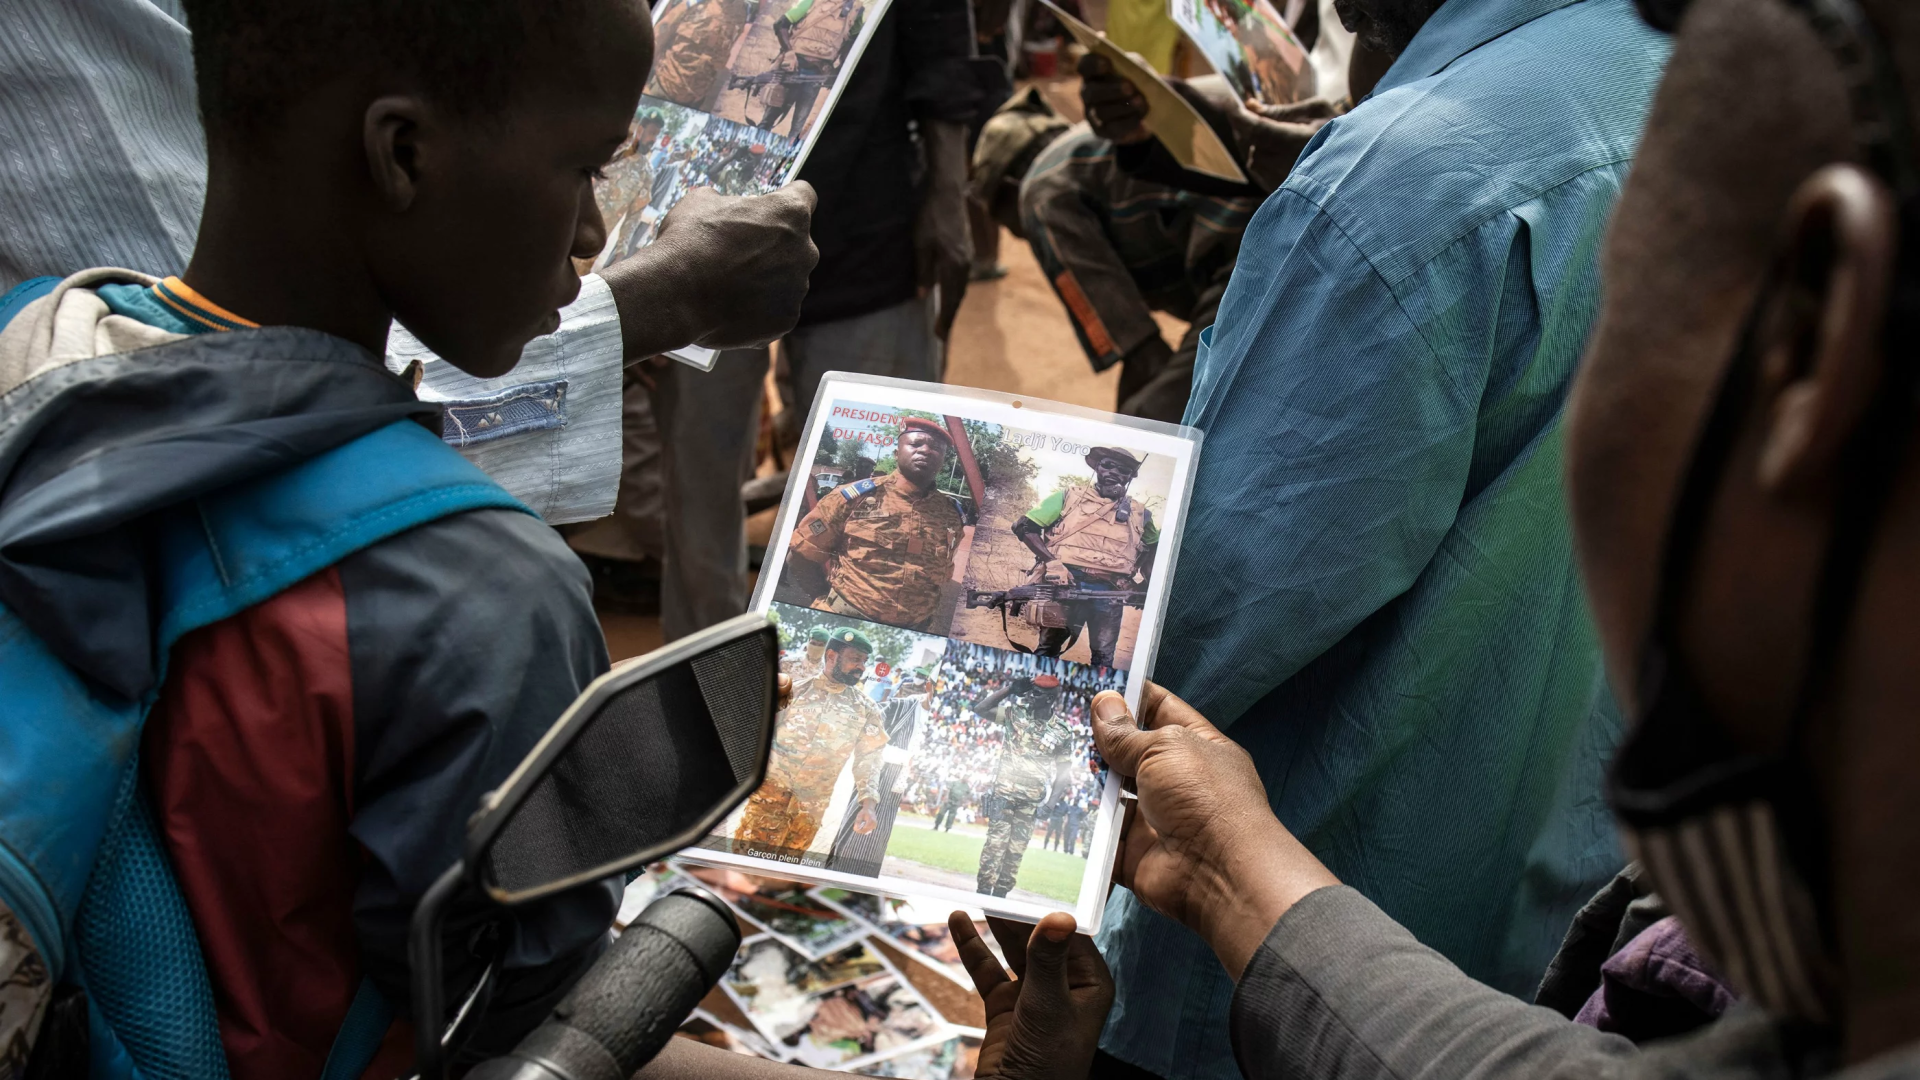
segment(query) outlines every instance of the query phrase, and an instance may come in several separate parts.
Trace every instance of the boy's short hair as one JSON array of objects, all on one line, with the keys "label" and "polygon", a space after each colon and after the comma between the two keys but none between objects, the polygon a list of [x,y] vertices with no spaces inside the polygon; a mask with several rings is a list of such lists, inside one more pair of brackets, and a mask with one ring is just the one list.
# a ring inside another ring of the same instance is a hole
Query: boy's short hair
[{"label": "boy's short hair", "polygon": [[583,39],[628,7],[622,0],[183,0],[192,37],[200,111],[210,143],[249,142],[268,133],[302,94],[349,71],[402,73],[435,103],[463,115],[485,115],[503,109],[528,62]]}]

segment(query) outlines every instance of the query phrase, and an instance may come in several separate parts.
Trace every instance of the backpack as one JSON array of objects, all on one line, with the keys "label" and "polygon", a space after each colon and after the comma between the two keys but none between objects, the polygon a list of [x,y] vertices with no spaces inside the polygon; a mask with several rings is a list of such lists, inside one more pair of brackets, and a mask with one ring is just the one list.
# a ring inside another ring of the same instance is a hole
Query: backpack
[{"label": "backpack", "polygon": [[[199,515],[157,514],[155,585],[162,677],[143,699],[129,703],[98,696],[85,679],[54,656],[9,608],[0,607],[0,900],[21,920],[55,985],[83,989],[93,1080],[221,1080],[229,1076],[209,979],[189,912],[162,847],[137,764],[141,729],[163,682],[167,653],[183,635],[227,618],[384,539],[448,515],[483,508],[529,510],[420,423],[402,419],[280,472],[199,499]],[[392,1018],[391,1007],[363,980],[326,1064],[322,1080],[357,1078],[371,1062]],[[0,324],[20,306],[0,297]]]}]

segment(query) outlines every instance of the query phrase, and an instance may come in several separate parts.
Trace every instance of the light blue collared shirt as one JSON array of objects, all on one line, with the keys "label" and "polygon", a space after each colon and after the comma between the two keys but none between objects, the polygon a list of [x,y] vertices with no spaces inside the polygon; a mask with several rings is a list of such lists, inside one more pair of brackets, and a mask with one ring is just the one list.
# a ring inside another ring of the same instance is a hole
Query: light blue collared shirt
[{"label": "light blue collared shirt", "polygon": [[[1186,420],[1206,433],[1158,665],[1168,685],[1241,742],[1259,763],[1275,812],[1334,872],[1472,975],[1529,998],[1574,911],[1621,863],[1601,789],[1602,766],[1620,732],[1575,568],[1561,485],[1561,407],[1599,302],[1597,254],[1669,49],[1624,0],[1447,0],[1358,109],[1326,126],[1252,221],[1209,342],[1202,346]],[[1120,986],[1103,1044],[1110,1053],[1170,1078],[1237,1078],[1226,1022],[1234,986],[1200,940],[1116,889],[1100,940]]]}]

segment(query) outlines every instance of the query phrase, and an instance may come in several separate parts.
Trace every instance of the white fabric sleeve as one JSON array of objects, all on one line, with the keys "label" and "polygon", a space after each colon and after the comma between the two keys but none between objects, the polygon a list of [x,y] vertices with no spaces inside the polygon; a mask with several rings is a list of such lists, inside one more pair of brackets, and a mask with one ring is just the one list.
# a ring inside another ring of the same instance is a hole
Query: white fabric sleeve
[{"label": "white fabric sleeve", "polygon": [[401,373],[416,359],[424,365],[419,397],[446,405],[443,438],[552,525],[592,520],[612,513],[621,474],[623,345],[620,321],[609,287],[598,275],[587,275],[577,301],[561,311],[561,328],[528,344],[517,367],[496,379],[476,379],[442,360],[397,323],[389,336],[386,361],[390,370]]}]

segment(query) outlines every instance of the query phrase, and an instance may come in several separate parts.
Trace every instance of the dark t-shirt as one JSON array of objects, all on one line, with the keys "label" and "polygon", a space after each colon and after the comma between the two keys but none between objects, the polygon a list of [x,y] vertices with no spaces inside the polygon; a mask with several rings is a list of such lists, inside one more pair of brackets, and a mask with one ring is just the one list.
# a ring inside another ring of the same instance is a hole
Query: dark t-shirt
[{"label": "dark t-shirt", "polygon": [[979,91],[967,64],[973,50],[967,0],[916,0],[891,6],[878,25],[798,178],[813,184],[820,195],[811,232],[820,253],[800,319],[801,325],[851,318],[899,304],[917,294],[913,230],[919,199],[919,161],[911,125],[917,120],[967,121],[974,115]]}]

